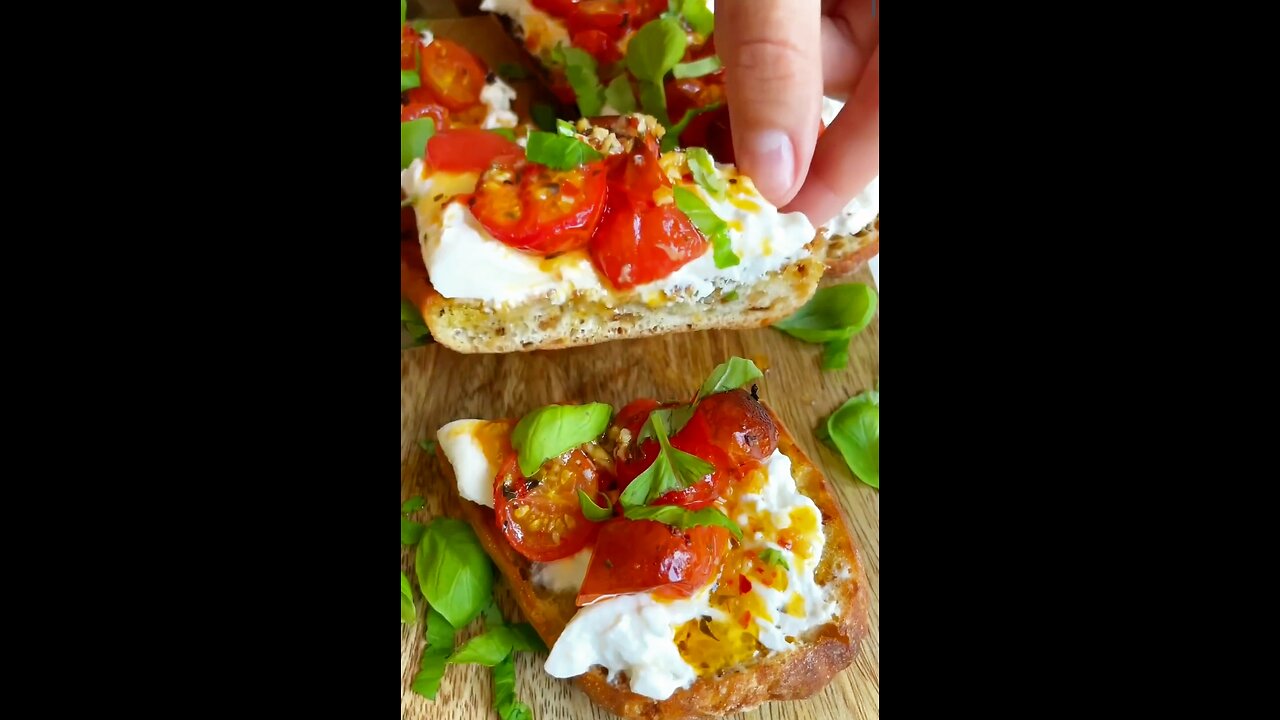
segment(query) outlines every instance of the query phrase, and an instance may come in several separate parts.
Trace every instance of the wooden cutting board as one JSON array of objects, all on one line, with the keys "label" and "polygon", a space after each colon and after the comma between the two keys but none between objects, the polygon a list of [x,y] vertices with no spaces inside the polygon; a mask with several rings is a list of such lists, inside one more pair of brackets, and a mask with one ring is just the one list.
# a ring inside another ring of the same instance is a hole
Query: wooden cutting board
[{"label": "wooden cutting board", "polygon": [[[401,500],[420,494],[428,503],[414,518],[423,521],[440,514],[457,515],[456,499],[442,479],[437,458],[420,449],[418,440],[433,437],[440,426],[458,418],[517,417],[535,407],[556,402],[603,401],[617,408],[640,396],[668,399],[688,397],[718,363],[734,355],[751,358],[766,371],[759,393],[827,477],[855,536],[868,576],[871,594],[870,631],[854,663],[819,694],[805,701],[767,703],[759,709],[732,717],[801,720],[812,718],[878,718],[878,530],[878,491],[854,479],[839,455],[817,441],[812,432],[820,420],[853,395],[875,387],[879,374],[878,316],[852,342],[848,369],[824,373],[820,368],[820,346],[806,344],[771,329],[690,333],[648,339],[623,341],[576,349],[502,355],[461,355],[435,345],[402,352],[402,485]],[[430,702],[409,690],[423,647],[422,601],[419,595],[419,623],[402,627],[402,720],[493,718],[490,670],[474,665],[449,667],[436,700]],[[517,665],[518,698],[530,705],[537,720],[607,719],[615,717],[595,706],[572,683],[552,678],[541,669],[547,655],[519,653]],[[503,581],[498,581],[499,600],[509,620],[520,617]],[[402,546],[401,568],[413,579],[411,552]],[[872,284],[870,273],[864,268],[852,280]]]}]

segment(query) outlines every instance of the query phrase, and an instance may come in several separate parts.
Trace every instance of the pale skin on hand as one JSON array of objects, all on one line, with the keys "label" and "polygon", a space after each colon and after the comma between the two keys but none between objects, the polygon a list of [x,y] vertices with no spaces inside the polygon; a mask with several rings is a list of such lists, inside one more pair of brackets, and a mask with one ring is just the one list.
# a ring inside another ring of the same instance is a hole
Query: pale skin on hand
[{"label": "pale skin on hand", "polygon": [[[788,211],[804,212],[815,225],[831,219],[878,174],[878,0],[721,0],[716,3],[716,47],[726,69],[726,83],[736,160],[768,200]],[[823,95],[846,100],[846,105],[820,139],[818,133]]]}]

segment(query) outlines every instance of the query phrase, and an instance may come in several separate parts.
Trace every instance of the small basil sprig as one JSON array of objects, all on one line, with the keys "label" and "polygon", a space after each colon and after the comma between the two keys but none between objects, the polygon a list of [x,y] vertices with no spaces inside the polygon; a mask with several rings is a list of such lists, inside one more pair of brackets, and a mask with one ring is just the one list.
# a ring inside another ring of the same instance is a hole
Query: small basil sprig
[{"label": "small basil sprig", "polygon": [[427,611],[427,641],[420,659],[420,666],[411,683],[411,688],[414,692],[434,701],[446,668],[447,658],[452,654],[456,633],[455,628],[438,612],[428,604]]},{"label": "small basil sprig", "polygon": [[694,511],[672,505],[654,505],[628,508],[624,513],[626,518],[633,520],[653,520],[685,530],[697,526],[717,526],[727,529],[736,539],[741,540],[743,535],[740,527],[719,510],[709,507]]},{"label": "small basil sprig", "polygon": [[701,458],[674,448],[669,443],[666,424],[661,413],[650,413],[647,423],[659,444],[659,452],[651,465],[631,482],[619,497],[624,508],[633,508],[646,505],[670,491],[688,488],[714,471],[714,467]]},{"label": "small basil sprig", "polygon": [[877,305],[877,296],[874,290],[862,283],[850,283],[821,289],[801,308],[792,316],[774,324],[774,328],[807,342],[824,344],[823,369],[840,369],[847,365],[849,340],[866,327],[874,316]]},{"label": "small basil sprig", "polygon": [[585,117],[598,116],[605,100],[604,89],[599,79],[596,59],[585,51],[577,47],[558,45],[552,52],[552,62],[563,67],[568,81],[575,94],[580,113]]},{"label": "small basil sprig", "polygon": [[629,81],[625,73],[614,78],[605,89],[605,103],[621,115],[629,114],[635,112],[636,108],[635,98]]},{"label": "small basil sprig", "polygon": [[420,589],[427,602],[454,627],[463,627],[478,615],[492,596],[493,576],[492,566],[473,530],[464,522],[449,518],[438,518],[428,524],[417,549],[415,563]]},{"label": "small basil sprig", "polygon": [[512,447],[517,451],[520,470],[525,477],[532,477],[546,460],[556,457],[578,446],[596,439],[604,432],[612,415],[612,407],[603,403],[591,403],[583,405],[552,405],[539,408],[523,416],[513,430],[511,439]]},{"label": "small basil sprig", "polygon": [[868,391],[850,399],[820,425],[817,434],[818,438],[835,446],[853,474],[865,483],[878,489],[879,485],[878,467],[879,445],[878,389]]},{"label": "small basil sprig", "polygon": [[584,517],[593,522],[602,522],[611,518],[613,514],[611,506],[602,507],[598,505],[583,490],[577,489],[581,509]]},{"label": "small basil sprig", "polygon": [[546,650],[545,644],[529,624],[521,623],[516,625],[499,625],[489,629],[483,634],[473,637],[454,652],[447,662],[451,664],[473,663],[491,667],[495,666],[515,651],[528,651],[537,652]]},{"label": "small basil sprig", "polygon": [[712,55],[695,61],[675,65],[672,71],[675,78],[680,79],[695,78],[704,76],[720,70],[722,66],[721,61],[717,55]]},{"label": "small basil sprig", "polygon": [[687,44],[686,34],[677,21],[671,18],[659,18],[646,24],[637,31],[628,42],[626,57],[626,67],[639,80],[660,83],[666,73],[679,63],[685,52]]},{"label": "small basil sprig", "polygon": [[559,170],[570,170],[587,163],[603,160],[603,155],[576,137],[555,133],[534,131],[528,134],[526,149],[526,156],[529,161]]},{"label": "small basil sprig", "polygon": [[413,597],[412,588],[407,577],[402,570],[402,623],[413,624],[416,620],[416,607]]},{"label": "small basil sprig", "polygon": [[707,7],[706,0],[670,0],[667,11],[663,17],[683,18],[688,25],[697,32],[705,36],[712,34],[714,30],[714,13]]},{"label": "small basil sprig", "polygon": [[401,123],[401,138],[402,170],[408,167],[414,159],[423,157],[428,140],[435,134],[435,126],[433,118],[422,118]]},{"label": "small basil sprig", "polygon": [[768,548],[759,553],[761,560],[767,564],[780,566],[785,569],[790,570],[789,564],[782,552],[774,548]]},{"label": "small basil sprig", "polygon": [[727,223],[716,215],[706,203],[695,193],[682,186],[675,186],[674,197],[677,208],[684,212],[694,224],[712,242],[714,261],[717,268],[726,268],[740,264],[740,258],[733,252]]}]

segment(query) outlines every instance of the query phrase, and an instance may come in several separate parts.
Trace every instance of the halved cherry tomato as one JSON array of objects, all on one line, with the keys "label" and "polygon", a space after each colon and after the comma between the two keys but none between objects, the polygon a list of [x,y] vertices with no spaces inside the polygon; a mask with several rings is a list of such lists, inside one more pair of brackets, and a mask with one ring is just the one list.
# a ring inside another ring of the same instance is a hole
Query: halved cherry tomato
[{"label": "halved cherry tomato", "polygon": [[[695,455],[711,463],[714,468],[714,472],[685,489],[672,491],[657,498],[652,504],[678,505],[693,510],[707,507],[723,496],[730,479],[729,468],[733,467],[729,457],[711,442],[701,420],[695,414],[688,423],[669,440],[673,448]],[[633,440],[623,457],[617,459],[615,467],[619,488],[623,489],[654,462],[660,447],[655,439],[647,439],[641,444],[634,443],[651,410],[661,407],[655,400],[642,399],[633,402],[619,412],[615,425],[628,430]],[[677,405],[669,402],[666,407]]]},{"label": "halved cherry tomato", "polygon": [[592,460],[579,448],[566,455],[548,460],[532,478],[524,478],[519,468],[518,456],[513,452],[508,455],[494,481],[495,513],[497,523],[514,549],[530,560],[544,562],[560,559],[576,553],[590,541],[600,527],[583,516],[577,493],[580,489],[591,497],[596,497],[601,473]]},{"label": "halved cherry tomato", "polygon": [[[737,389],[711,395],[702,399],[690,421],[682,431],[695,433],[686,442],[704,443],[717,449],[725,455],[734,468],[759,463],[772,455],[778,446],[778,429],[767,409],[745,389]],[[689,449],[690,453],[702,455],[695,449]]]},{"label": "halved cherry tomato", "polygon": [[649,207],[655,203],[654,192],[661,188],[670,188],[672,184],[659,164],[660,152],[658,142],[652,135],[646,133],[641,142],[637,142],[631,154],[614,156],[613,179],[616,185],[619,180],[634,203],[640,207]]},{"label": "halved cherry tomato", "polygon": [[618,47],[616,38],[601,30],[593,28],[575,32],[571,37],[572,45],[586,51],[600,62],[605,63],[614,62],[622,58],[621,52]]},{"label": "halved cherry tomato", "polygon": [[525,152],[519,146],[494,132],[472,128],[461,128],[437,132],[427,141],[426,158],[433,169],[457,172],[470,171],[482,172],[498,161],[522,157]]},{"label": "halved cherry tomato", "polygon": [[616,288],[626,289],[662,278],[705,253],[708,245],[707,241],[684,213],[671,204],[638,209],[620,193],[611,191],[607,208],[598,230],[591,239],[589,251],[596,266]]},{"label": "halved cherry tomato", "polygon": [[605,164],[597,162],[567,171],[554,170],[545,166],[518,160],[494,164],[481,178],[471,202],[472,213],[495,238],[514,248],[541,254],[552,254],[585,247],[599,223],[604,208],[607,182]]},{"label": "halved cherry tomato", "polygon": [[429,88],[439,101],[450,110],[462,110],[480,101],[480,94],[485,84],[486,70],[477,58],[460,45],[443,38],[436,38],[431,44],[421,49],[421,79],[424,86]]},{"label": "halved cherry tomato", "polygon": [[718,527],[697,526],[685,531],[654,521],[616,518],[602,524],[584,580],[576,600],[577,605],[582,606],[605,596],[629,593],[650,592],[667,597],[689,597],[713,579],[730,544],[728,531]]}]

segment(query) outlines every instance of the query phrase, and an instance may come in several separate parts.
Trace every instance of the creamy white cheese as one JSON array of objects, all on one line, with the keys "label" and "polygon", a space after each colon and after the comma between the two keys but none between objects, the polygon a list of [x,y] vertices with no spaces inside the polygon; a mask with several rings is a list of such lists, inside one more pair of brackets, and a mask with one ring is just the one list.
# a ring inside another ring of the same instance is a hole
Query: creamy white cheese
[{"label": "creamy white cheese", "polygon": [[[853,235],[860,231],[878,216],[879,204],[878,175],[861,193],[850,201],[837,215],[824,225],[830,235]],[[845,104],[841,101],[823,97],[822,119],[825,125],[830,125]]]},{"label": "creamy white cheese", "polygon": [[527,0],[483,0],[479,10],[502,14],[510,18],[516,26],[517,35],[523,39],[533,39],[527,46],[535,54],[541,55],[550,52],[557,44],[571,45],[570,38],[566,26],[557,19],[536,8]]},{"label": "creamy white cheese", "polygon": [[[706,617],[713,621],[725,621],[724,613],[710,605],[710,585],[688,599],[658,602],[648,593],[621,595],[602,600],[577,611],[553,647],[544,669],[558,678],[574,677],[598,665],[606,669],[610,680],[626,672],[632,691],[660,701],[695,682],[697,674],[681,655],[675,643],[676,628],[691,620]],[[811,550],[803,562],[795,554],[758,533],[744,544],[747,549],[774,548],[788,560],[787,590],[780,591],[755,582],[749,592],[758,594],[770,610],[771,618],[756,617],[760,642],[771,651],[782,651],[792,647],[794,639],[830,619],[837,607],[816,583],[814,572],[825,543],[820,524],[805,538]],[[779,529],[790,527],[792,511],[808,507],[818,519],[822,515],[811,499],[799,492],[791,473],[791,460],[777,450],[766,465],[767,480],[759,493],[742,496],[741,502],[752,504],[756,513],[770,513],[772,523]],[[803,616],[789,614],[793,597],[803,598]]]},{"label": "creamy white cheese", "polygon": [[493,484],[497,469],[492,467],[474,433],[486,421],[470,419],[464,419],[449,423],[440,428],[437,433],[438,444],[454,471],[460,496],[465,499],[490,507],[494,507]]},{"label": "creamy white cheese", "polygon": [[514,128],[518,123],[518,116],[510,109],[516,97],[516,91],[502,80],[495,75],[492,82],[487,82],[480,94],[480,100],[485,105],[487,112],[482,125],[482,129],[507,128]]},{"label": "creamy white cheese", "polygon": [[423,29],[420,34],[421,42],[422,46],[428,46],[433,43],[434,39],[432,32],[428,29]]},{"label": "creamy white cheese", "polygon": [[532,563],[532,581],[538,586],[558,593],[578,593],[586,574],[592,554],[592,547],[586,547],[569,557],[545,563]]}]

